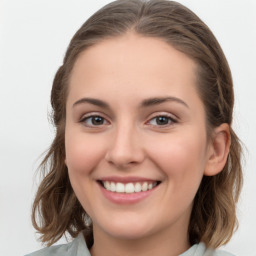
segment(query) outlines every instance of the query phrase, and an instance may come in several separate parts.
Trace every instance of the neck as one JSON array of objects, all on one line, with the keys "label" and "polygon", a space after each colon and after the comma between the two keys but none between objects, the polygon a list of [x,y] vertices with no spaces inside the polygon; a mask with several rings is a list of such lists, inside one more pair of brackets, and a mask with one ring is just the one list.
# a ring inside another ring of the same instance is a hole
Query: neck
[{"label": "neck", "polygon": [[175,230],[176,232],[167,228],[160,233],[148,235],[147,237],[130,239],[124,239],[116,237],[111,236],[101,230],[98,230],[96,226],[94,229],[94,243],[91,249],[91,256],[130,256],[135,255],[146,256],[153,256],[157,255],[166,256],[176,256],[181,254],[190,248],[190,246],[187,235],[187,229],[181,228],[178,233],[176,228]]}]

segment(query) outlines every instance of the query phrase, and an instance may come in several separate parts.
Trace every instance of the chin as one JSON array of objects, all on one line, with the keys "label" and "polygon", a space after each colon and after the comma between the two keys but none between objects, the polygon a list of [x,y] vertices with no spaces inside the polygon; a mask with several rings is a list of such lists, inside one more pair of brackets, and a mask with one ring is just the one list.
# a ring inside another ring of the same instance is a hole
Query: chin
[{"label": "chin", "polygon": [[145,222],[136,220],[128,219],[124,219],[120,220],[114,220],[110,222],[109,220],[108,225],[104,225],[104,229],[106,233],[107,233],[113,237],[120,239],[130,240],[143,238],[144,237],[149,235],[154,232],[153,231],[148,224],[151,222]]}]

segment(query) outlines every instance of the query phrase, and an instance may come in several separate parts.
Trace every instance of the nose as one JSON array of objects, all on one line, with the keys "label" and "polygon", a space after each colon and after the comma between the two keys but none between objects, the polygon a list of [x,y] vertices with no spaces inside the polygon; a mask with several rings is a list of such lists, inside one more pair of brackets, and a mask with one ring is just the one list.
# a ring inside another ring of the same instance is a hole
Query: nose
[{"label": "nose", "polygon": [[120,126],[116,128],[113,136],[110,140],[110,142],[106,153],[105,158],[110,164],[115,165],[119,169],[127,169],[144,161],[145,155],[143,148],[142,142],[139,134],[135,127],[130,126],[123,124],[125,125]]}]

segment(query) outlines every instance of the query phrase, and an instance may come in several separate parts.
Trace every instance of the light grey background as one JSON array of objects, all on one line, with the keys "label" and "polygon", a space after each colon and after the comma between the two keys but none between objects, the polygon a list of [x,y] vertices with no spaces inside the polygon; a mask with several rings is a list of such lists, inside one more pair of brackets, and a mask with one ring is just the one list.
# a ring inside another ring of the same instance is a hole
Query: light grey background
[{"label": "light grey background", "polygon": [[[61,64],[67,45],[75,32],[90,15],[110,1],[104,0],[7,0],[0,1],[0,145],[0,255],[22,255],[40,248],[40,243],[36,242],[36,236],[30,221],[30,213],[32,200],[37,186],[37,180],[34,175],[36,169],[39,163],[40,156],[50,145],[54,130],[48,121],[47,114],[50,110],[49,98],[53,77],[57,69]],[[256,0],[178,0],[194,11],[207,23],[214,33],[222,46],[232,69],[234,81],[236,98],[234,126],[239,136],[246,146],[244,172],[245,176],[244,188],[239,207],[240,228],[226,247],[229,251],[241,256],[256,256],[256,237],[255,233],[256,223],[256,188],[255,184],[256,178],[255,170],[256,166],[256,106],[255,102],[256,90]]]}]

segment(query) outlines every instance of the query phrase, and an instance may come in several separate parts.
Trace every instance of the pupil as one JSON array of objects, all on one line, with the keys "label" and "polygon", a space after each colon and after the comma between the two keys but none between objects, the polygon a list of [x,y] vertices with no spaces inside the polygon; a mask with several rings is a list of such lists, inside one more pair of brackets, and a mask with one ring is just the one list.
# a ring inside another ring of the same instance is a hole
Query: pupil
[{"label": "pupil", "polygon": [[162,125],[168,124],[168,118],[164,117],[157,117],[157,124]]},{"label": "pupil", "polygon": [[103,118],[96,116],[97,117],[93,117],[92,122],[94,125],[99,125],[103,124]]}]

